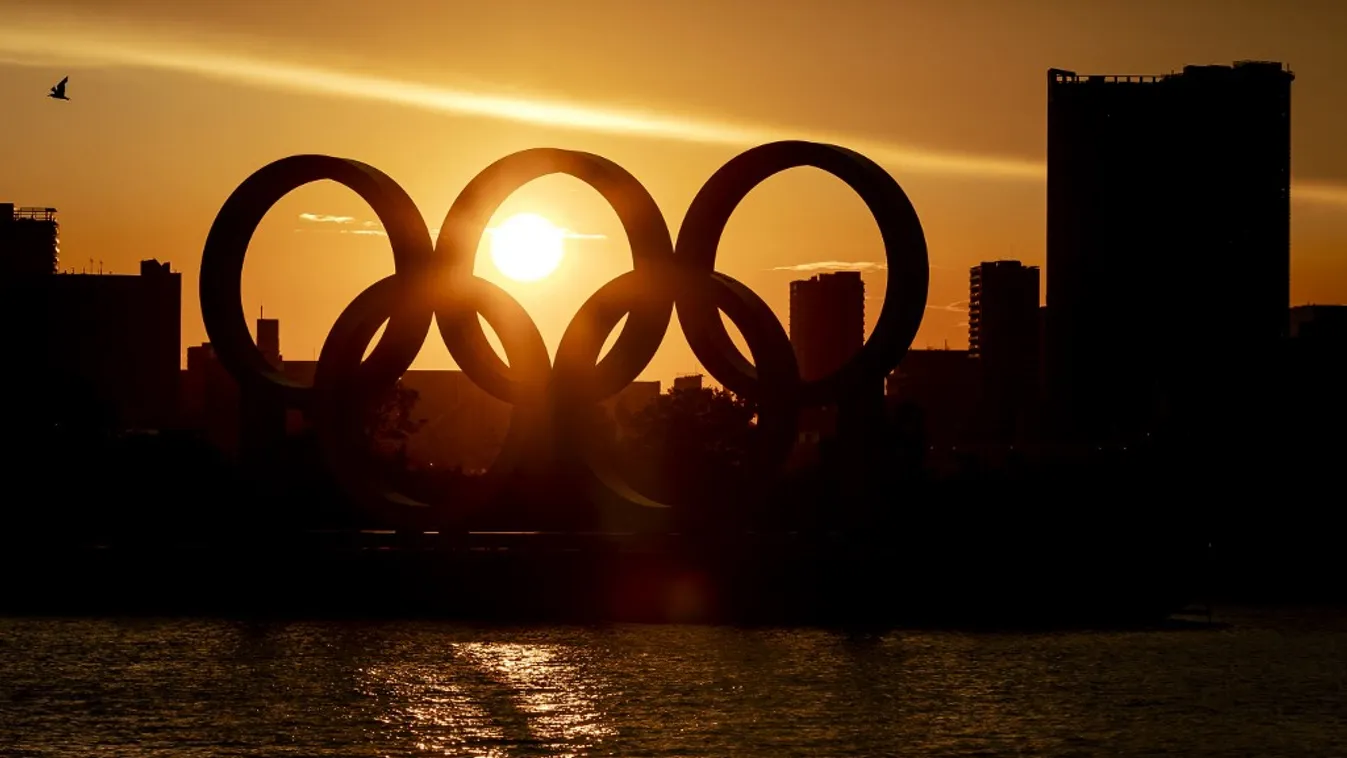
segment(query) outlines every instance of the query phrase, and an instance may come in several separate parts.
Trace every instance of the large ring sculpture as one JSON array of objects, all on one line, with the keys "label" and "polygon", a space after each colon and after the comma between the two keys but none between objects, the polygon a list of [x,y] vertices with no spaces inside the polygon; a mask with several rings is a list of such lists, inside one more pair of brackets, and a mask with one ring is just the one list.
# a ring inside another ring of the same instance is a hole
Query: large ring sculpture
[{"label": "large ring sculpture", "polygon": [[[923,318],[928,286],[927,250],[920,220],[902,188],[882,168],[858,153],[832,145],[785,140],[749,149],[720,168],[694,198],[674,243],[655,200],[631,174],[598,155],[558,149],[528,149],[499,160],[475,177],[452,204],[434,244],[415,204],[393,179],[362,162],[306,154],[278,160],[253,174],[232,193],[217,216],[205,244],[199,284],[204,324],[219,360],[245,389],[311,413],[332,471],[357,500],[382,504],[418,505],[381,484],[368,470],[354,411],[393,385],[414,362],[434,320],[452,357],[474,383],[514,408],[506,446],[489,476],[500,477],[539,454],[532,446],[542,436],[568,436],[584,410],[614,395],[638,377],[658,350],[675,308],[691,349],[707,371],[727,389],[759,404],[759,427],[767,433],[759,464],[779,465],[794,443],[799,405],[831,403],[866,381],[880,381],[902,360]],[[714,270],[720,238],[734,209],[755,186],[781,171],[806,165],[822,169],[847,183],[865,202],[879,226],[887,257],[887,292],[875,329],[858,354],[831,376],[803,382],[786,331],[766,303],[744,284]],[[338,182],[362,196],[388,231],[396,272],[369,287],[342,312],[323,345],[312,387],[295,384],[265,360],[249,333],[240,296],[241,275],[249,241],[266,212],[289,191],[322,178]],[[520,304],[500,288],[472,274],[476,251],[489,219],[508,196],[531,180],[554,173],[570,174],[595,188],[615,210],[630,241],[634,268],[599,288],[565,330],[553,365],[539,331]],[[578,453],[601,483],[627,503],[663,506],[632,489],[600,449],[580,444]],[[721,311],[741,330],[753,360],[736,349],[721,318]],[[505,350],[508,366],[488,343],[478,313],[494,328]],[[624,316],[627,320],[611,351],[598,361],[604,342]],[[368,345],[386,321],[385,332],[367,358]]]}]

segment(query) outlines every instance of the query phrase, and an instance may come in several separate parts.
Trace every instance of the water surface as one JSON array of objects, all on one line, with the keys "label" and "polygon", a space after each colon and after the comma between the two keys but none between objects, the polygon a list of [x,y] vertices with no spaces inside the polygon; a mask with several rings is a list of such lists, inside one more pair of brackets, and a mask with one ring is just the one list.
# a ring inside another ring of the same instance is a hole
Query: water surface
[{"label": "water surface", "polygon": [[1347,756],[1347,611],[1219,611],[1217,629],[1033,634],[896,631],[882,634],[665,626],[487,628],[448,623],[240,622],[204,620],[0,619],[0,756],[234,756],[695,756],[1242,755]]}]

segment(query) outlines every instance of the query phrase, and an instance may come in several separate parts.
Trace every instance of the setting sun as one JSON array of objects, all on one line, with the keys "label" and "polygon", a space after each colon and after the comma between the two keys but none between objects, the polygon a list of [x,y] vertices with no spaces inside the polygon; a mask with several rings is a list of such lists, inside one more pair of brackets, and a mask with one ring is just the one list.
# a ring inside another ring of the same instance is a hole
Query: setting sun
[{"label": "setting sun", "polygon": [[511,279],[524,282],[540,280],[555,271],[563,257],[565,232],[540,215],[529,213],[522,213],[512,216],[492,231],[490,242],[491,259],[499,271]]}]

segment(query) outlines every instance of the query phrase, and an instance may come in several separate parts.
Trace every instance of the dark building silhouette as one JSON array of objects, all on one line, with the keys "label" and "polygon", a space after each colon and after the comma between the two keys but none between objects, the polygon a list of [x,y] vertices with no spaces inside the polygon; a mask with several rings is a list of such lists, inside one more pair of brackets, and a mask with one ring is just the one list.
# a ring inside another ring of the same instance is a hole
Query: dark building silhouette
[{"label": "dark building silhouette", "polygon": [[673,382],[673,389],[676,391],[683,391],[690,390],[694,391],[701,390],[703,386],[703,374],[689,374],[676,377]]},{"label": "dark building silhouette", "polygon": [[888,377],[886,383],[886,400],[891,409],[908,406],[916,409],[920,416],[923,435],[929,445],[946,447],[956,445],[968,439],[974,420],[974,412],[982,386],[979,363],[965,350],[912,349],[908,351],[898,366]]},{"label": "dark building silhouette", "polygon": [[0,203],[0,280],[8,280],[14,277],[55,274],[59,269],[59,225],[54,208],[35,208],[17,207],[11,203]]},{"label": "dark building silhouette", "polygon": [[[231,458],[256,459],[274,455],[287,429],[287,410],[273,402],[260,402],[247,395],[219,362],[210,342],[187,348],[187,368],[181,372],[181,422],[183,426],[199,431],[219,450]],[[264,358],[280,371],[286,366],[281,358],[278,320],[258,318],[255,329],[257,345]]]},{"label": "dark building silhouette", "polygon": [[994,440],[1007,442],[1028,431],[1036,392],[1039,356],[1039,271],[1037,267],[1027,267],[1017,261],[984,262],[970,269],[969,324],[969,355],[977,361],[984,385],[982,412],[983,431]]},{"label": "dark building silhouette", "polygon": [[[410,370],[401,378],[401,386],[418,394],[410,415],[421,427],[406,439],[406,452],[412,465],[439,468],[460,468],[469,474],[486,471],[499,454],[509,428],[512,407],[485,392],[460,370]],[[201,432],[215,447],[231,458],[264,465],[268,456],[275,456],[284,438],[306,431],[310,421],[300,409],[287,409],[249,397],[220,363],[209,342],[187,349],[187,368],[181,372],[183,425]],[[303,385],[312,385],[317,361],[284,361],[280,352],[280,320],[258,318],[255,331],[259,351],[293,381]],[[609,414],[637,412],[660,393],[660,382],[634,382],[604,404]],[[691,377],[699,388],[701,376]]]},{"label": "dark building silhouette", "polygon": [[[803,379],[810,380],[823,378],[837,371],[862,348],[865,337],[865,287],[860,271],[838,271],[791,282],[789,324],[790,337]],[[801,413],[799,438],[802,443],[817,443],[839,434],[860,438],[864,436],[868,424],[882,415],[884,389],[881,382],[873,386],[849,388],[843,393],[847,401],[836,406],[803,408]]]},{"label": "dark building silhouette", "polygon": [[791,282],[789,324],[790,336],[799,364],[802,377],[807,380],[822,378],[835,371],[860,350],[864,342],[864,285],[860,272],[842,271]]},{"label": "dark building silhouette", "polygon": [[1347,348],[1347,305],[1315,305],[1294,306],[1290,309],[1289,326],[1289,336],[1294,339],[1318,342],[1338,348]]},{"label": "dark building silhouette", "polygon": [[[250,387],[240,387],[240,397],[241,423],[239,445],[240,458],[248,465],[260,469],[266,469],[278,456],[286,437],[287,409],[267,392],[257,396]],[[284,367],[280,350],[279,321],[275,319],[258,318],[255,327],[255,341],[262,356],[275,368],[280,370]]]},{"label": "dark building silhouette", "polygon": [[5,202],[0,205],[0,319],[13,327],[9,350],[14,360],[0,380],[0,387],[16,405],[17,424],[96,427],[105,430],[158,429],[172,425],[176,415],[178,374],[181,357],[181,274],[171,272],[169,264],[151,260],[141,262],[139,275],[59,273],[59,222],[54,208],[19,208]]},{"label": "dark building silhouette", "polygon": [[240,439],[240,399],[238,384],[218,360],[210,342],[186,348],[187,366],[181,373],[182,423],[186,428],[198,430],[214,447],[231,457],[238,454]]},{"label": "dark building silhouette", "polygon": [[1347,383],[1347,305],[1307,305],[1290,308],[1290,332],[1284,358],[1286,384],[1282,393],[1294,401],[1284,413],[1294,425],[1295,433],[1318,441],[1318,447],[1340,449],[1345,445],[1339,441],[1343,425],[1347,422],[1347,392],[1343,391]]},{"label": "dark building silhouette", "polygon": [[1049,389],[1061,433],[1090,440],[1124,440],[1160,429],[1218,432],[1214,425],[1243,388],[1257,381],[1246,366],[1269,363],[1287,329],[1289,278],[1290,73],[1278,63],[1244,62],[1229,66],[1188,66],[1180,73],[1157,76],[1082,76],[1055,68],[1048,73],[1047,354]]},{"label": "dark building silhouette", "polygon": [[283,367],[283,360],[280,348],[279,320],[273,319],[259,318],[256,323],[256,338],[258,347],[264,358],[275,368],[279,370]]},{"label": "dark building silhouette", "polygon": [[[5,265],[6,273],[0,280],[0,307],[5,323],[23,326],[15,330],[10,353],[23,359],[3,374],[7,393],[21,405],[25,422],[94,427],[110,430],[157,429],[173,426],[177,413],[178,374],[181,357],[181,275],[170,270],[169,264],[147,259],[141,263],[139,275],[97,274],[60,274],[28,262],[18,266]],[[54,236],[28,231],[18,235],[35,244],[6,251],[27,258],[54,255]],[[50,231],[56,222],[42,221]]]},{"label": "dark building silhouette", "polygon": [[[1347,448],[1342,429],[1347,428],[1347,328],[1347,305],[1307,305],[1290,309],[1290,332],[1281,362],[1282,384],[1270,386],[1267,391],[1278,399],[1274,444],[1264,454],[1264,465],[1275,475],[1277,485],[1284,483],[1295,492],[1307,493],[1305,497],[1292,497],[1279,508],[1277,523],[1295,526],[1300,531],[1284,544],[1295,545],[1293,552],[1300,553],[1309,540],[1321,539],[1322,507],[1320,498],[1307,494],[1330,491],[1341,484],[1341,463]],[[1245,535],[1254,551],[1267,541],[1266,524],[1249,521]],[[1319,548],[1322,555],[1338,555],[1335,545]],[[1324,569],[1323,576],[1336,576],[1336,569]],[[1291,509],[1301,506],[1300,513]]]},{"label": "dark building silhouette", "polygon": [[[411,411],[411,418],[421,427],[406,440],[406,454],[413,465],[440,468],[460,468],[466,473],[481,473],[488,469],[498,456],[509,430],[512,406],[492,396],[480,388],[463,372],[456,370],[408,370],[401,379],[401,387],[417,392],[417,400]],[[284,372],[289,378],[302,384],[311,384],[318,364],[314,361],[285,361]],[[287,418],[287,431],[292,434],[302,431],[310,422],[298,411],[292,411]]]}]

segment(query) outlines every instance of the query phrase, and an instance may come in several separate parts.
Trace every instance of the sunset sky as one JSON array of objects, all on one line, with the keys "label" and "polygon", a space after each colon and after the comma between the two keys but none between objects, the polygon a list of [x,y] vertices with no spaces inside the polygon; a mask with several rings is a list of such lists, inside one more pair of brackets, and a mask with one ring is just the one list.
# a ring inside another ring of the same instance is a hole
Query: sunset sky
[{"label": "sunset sky", "polygon": [[[189,3],[178,0],[0,0],[0,201],[58,208],[62,225],[62,267],[134,272],[141,258],[166,260],[183,273],[183,348],[205,340],[196,293],[200,254],[210,224],[228,194],[253,171],[287,154],[322,153],[361,160],[384,170],[407,189],[434,230],[464,184],[489,163],[519,149],[546,145],[595,152],[618,162],[648,186],[674,230],[699,186],[724,162],[754,143],[787,138],[827,140],[862,151],[884,165],[908,192],[924,224],[933,266],[928,311],[915,346],[965,347],[968,268],[980,261],[1011,258],[1042,266],[1045,255],[1046,70],[1054,66],[1085,73],[1156,74],[1194,65],[1260,58],[1288,62],[1293,70],[1292,302],[1347,301],[1347,3],[1192,0],[1110,2],[965,0],[792,2],[443,2],[432,0]],[[293,193],[271,211],[250,248],[243,293],[247,312],[282,319],[282,350],[289,359],[312,359],[336,316],[360,290],[392,270],[392,258],[368,208],[340,186],[312,185]],[[721,249],[719,268],[757,290],[785,321],[790,280],[846,263],[865,269],[872,321],[883,296],[882,247],[860,200],[821,172],[798,169],[767,182],[735,214]],[[615,214],[578,180],[550,176],[516,193],[497,218],[530,211],[569,231],[557,273],[534,282],[509,282],[482,253],[478,273],[504,285],[528,308],[553,346],[576,308],[603,282],[631,264]],[[699,368],[676,327],[644,377],[664,380]],[[418,361],[422,369],[453,365],[434,335]],[[47,99],[47,89],[68,74],[70,103]]]}]

